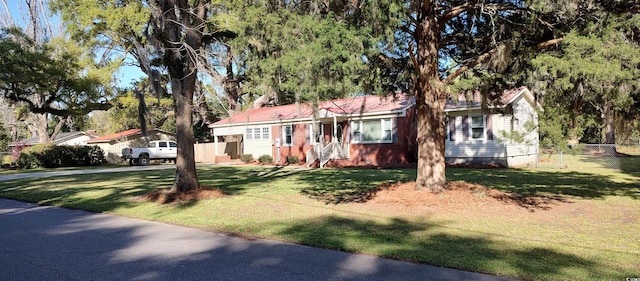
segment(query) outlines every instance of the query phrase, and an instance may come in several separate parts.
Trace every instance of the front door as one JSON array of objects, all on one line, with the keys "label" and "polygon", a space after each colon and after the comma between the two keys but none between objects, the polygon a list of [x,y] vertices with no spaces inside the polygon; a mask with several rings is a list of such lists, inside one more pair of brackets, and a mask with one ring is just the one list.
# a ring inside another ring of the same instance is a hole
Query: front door
[{"label": "front door", "polygon": [[323,132],[322,130],[323,137],[323,141],[326,145],[326,143],[331,143],[333,139],[332,140],[333,126],[332,124],[323,124]]}]

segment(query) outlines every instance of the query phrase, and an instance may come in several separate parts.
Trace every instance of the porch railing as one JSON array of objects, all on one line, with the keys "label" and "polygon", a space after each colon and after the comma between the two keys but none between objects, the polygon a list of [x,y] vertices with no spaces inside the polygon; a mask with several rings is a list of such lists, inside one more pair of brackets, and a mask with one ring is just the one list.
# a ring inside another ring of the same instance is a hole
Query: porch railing
[{"label": "porch railing", "polygon": [[314,144],[313,148],[306,152],[306,164],[309,168],[315,161],[319,161],[319,167],[322,168],[327,163],[331,160],[344,159],[349,159],[350,154],[348,146],[341,143],[333,142],[326,144],[323,148],[322,144]]},{"label": "porch railing", "polygon": [[322,148],[321,149],[321,144],[314,144],[312,148],[306,152],[306,166],[309,167],[316,161],[317,161],[320,155]]}]

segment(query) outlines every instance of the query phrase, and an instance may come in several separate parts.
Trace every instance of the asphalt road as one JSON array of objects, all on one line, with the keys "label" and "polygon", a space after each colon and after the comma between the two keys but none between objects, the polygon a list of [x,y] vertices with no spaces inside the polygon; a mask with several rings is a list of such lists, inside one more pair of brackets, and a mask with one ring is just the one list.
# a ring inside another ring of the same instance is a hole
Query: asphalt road
[{"label": "asphalt road", "polygon": [[367,255],[353,254],[261,239],[250,240],[232,236],[172,225],[76,210],[37,205],[10,200],[0,199],[0,280],[262,280],[500,280],[508,280],[487,275],[379,258]]}]

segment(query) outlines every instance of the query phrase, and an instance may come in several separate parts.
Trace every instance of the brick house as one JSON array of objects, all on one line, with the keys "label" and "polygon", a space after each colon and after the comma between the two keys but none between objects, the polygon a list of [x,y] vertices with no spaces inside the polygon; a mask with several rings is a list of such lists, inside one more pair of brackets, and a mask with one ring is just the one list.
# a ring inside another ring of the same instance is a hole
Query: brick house
[{"label": "brick house", "polygon": [[[311,106],[307,104],[295,104],[251,109],[209,125],[214,137],[216,162],[237,158],[244,154],[251,154],[255,158],[265,155],[271,156],[275,163],[286,163],[287,157],[294,156],[309,166],[367,166],[390,167],[404,166],[416,162],[415,98],[402,94],[394,96],[359,96],[321,102],[315,117]],[[485,114],[478,101],[459,101],[447,103],[445,112],[451,122],[447,122],[446,162],[459,164],[465,162],[509,166],[507,141],[499,139],[494,132],[501,130],[522,130],[525,116],[519,112],[506,116],[499,113]],[[534,108],[533,96],[525,87],[504,92],[502,99],[505,103],[504,107],[527,108]],[[537,144],[537,129],[526,136]],[[537,120],[536,110],[524,110],[528,116]],[[525,149],[529,158],[537,151],[530,145]],[[520,117],[515,128],[513,122],[514,116]],[[520,165],[532,159],[516,162]]]}]

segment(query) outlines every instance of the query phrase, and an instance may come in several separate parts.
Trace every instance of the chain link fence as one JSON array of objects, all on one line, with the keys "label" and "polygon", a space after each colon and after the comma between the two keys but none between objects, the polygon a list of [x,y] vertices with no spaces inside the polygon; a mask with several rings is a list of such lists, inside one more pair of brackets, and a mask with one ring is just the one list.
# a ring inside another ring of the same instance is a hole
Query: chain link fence
[{"label": "chain link fence", "polygon": [[538,169],[562,169],[584,171],[599,169],[620,170],[622,166],[621,158],[625,156],[617,151],[615,144],[578,144],[563,148],[559,147],[541,149],[537,165]]}]

